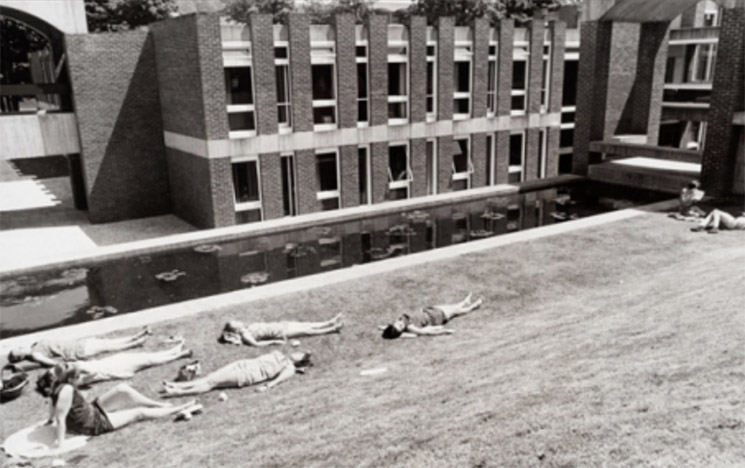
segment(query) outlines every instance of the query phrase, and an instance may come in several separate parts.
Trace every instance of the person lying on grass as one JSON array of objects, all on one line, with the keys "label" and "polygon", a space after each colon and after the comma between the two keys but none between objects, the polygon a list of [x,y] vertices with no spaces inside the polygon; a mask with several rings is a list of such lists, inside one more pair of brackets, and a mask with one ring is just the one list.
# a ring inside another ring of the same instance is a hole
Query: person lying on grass
[{"label": "person lying on grass", "polygon": [[217,388],[240,388],[259,384],[256,391],[265,391],[288,379],[297,373],[304,373],[306,367],[311,366],[310,353],[297,352],[291,353],[289,357],[278,351],[273,352],[251,359],[238,360],[219,369],[199,379],[186,382],[174,382],[164,381],[163,393],[169,396],[179,396],[205,393]]},{"label": "person lying on grass", "polygon": [[691,229],[691,231],[698,232],[706,230],[711,234],[718,233],[719,229],[740,230],[745,230],[745,212],[737,218],[728,213],[714,208],[703,220],[700,221],[699,225]]},{"label": "person lying on grass", "polygon": [[681,189],[679,200],[679,215],[686,217],[702,217],[706,213],[696,205],[696,203],[701,201],[705,195],[704,191],[700,190],[700,185],[699,181],[694,179],[689,182],[686,186]]},{"label": "person lying on grass", "polygon": [[420,336],[434,336],[454,333],[454,330],[444,328],[444,325],[454,318],[471,312],[479,307],[483,302],[483,297],[472,302],[472,295],[470,292],[464,300],[456,304],[445,304],[433,306],[429,306],[417,311],[403,314],[388,326],[380,327],[383,331],[382,337],[386,339],[395,339],[400,337],[413,338]]},{"label": "person lying on grass", "polygon": [[191,413],[201,411],[201,406],[194,400],[181,405],[173,405],[153,400],[143,395],[127,384],[120,384],[99,396],[91,402],[87,401],[75,385],[78,378],[76,370],[67,363],[59,363],[39,377],[36,386],[37,392],[51,400],[49,424],[56,424],[57,436],[55,446],[61,447],[68,432],[82,435],[95,436],[119,429],[132,423],[174,415],[185,412]]},{"label": "person lying on grass", "polygon": [[293,322],[287,321],[283,322],[253,323],[246,325],[242,322],[234,320],[228,321],[224,326],[219,342],[230,343],[237,345],[244,344],[259,347],[285,344],[288,339],[308,336],[321,335],[339,332],[343,326],[341,319],[343,314],[339,314],[327,322]]},{"label": "person lying on grass", "polygon": [[161,365],[180,359],[191,357],[194,353],[190,350],[185,350],[183,340],[177,346],[161,351],[132,353],[121,353],[94,360],[72,362],[68,363],[70,369],[76,370],[79,375],[78,385],[83,386],[105,381],[132,378],[135,373],[150,367]]},{"label": "person lying on grass", "polygon": [[88,359],[96,355],[111,352],[120,351],[143,345],[147,336],[152,334],[150,327],[145,327],[142,331],[134,335],[120,338],[87,338],[75,340],[63,340],[49,339],[41,340],[28,347],[14,349],[8,355],[8,362],[13,363],[18,363],[22,361],[30,361],[46,367],[52,367],[60,361],[76,361]]}]

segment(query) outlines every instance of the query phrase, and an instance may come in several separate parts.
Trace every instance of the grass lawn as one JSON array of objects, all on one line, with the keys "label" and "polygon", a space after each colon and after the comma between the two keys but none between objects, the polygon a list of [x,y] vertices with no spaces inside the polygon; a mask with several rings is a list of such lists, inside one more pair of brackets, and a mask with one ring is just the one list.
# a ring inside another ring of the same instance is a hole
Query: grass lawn
[{"label": "grass lawn", "polygon": [[[219,310],[155,327],[149,348],[157,347],[157,335],[183,334],[207,371],[239,358],[261,355],[261,349],[220,345],[215,342],[222,324],[229,316],[245,320],[293,319],[320,320],[344,311],[347,325],[341,334],[301,340],[314,352],[316,366],[262,395],[248,389],[228,391],[228,402],[218,402],[218,391],[202,396],[205,412],[187,424],[165,420],[141,423],[91,440],[83,450],[65,455],[68,464],[83,467],[150,467],[271,466],[535,467],[736,467],[745,463],[745,232],[723,232],[717,235],[690,233],[691,224],[672,220],[657,212],[633,219],[402,270],[226,310]],[[452,322],[455,335],[390,342],[381,340],[376,326],[406,310],[431,303],[456,302],[470,290],[487,298],[481,310]],[[2,438],[46,416],[47,410],[41,397],[28,389],[21,399],[2,406]],[[161,379],[174,377],[180,363],[144,371],[131,383],[150,396],[156,394]],[[360,377],[360,370],[387,366],[386,374]],[[93,396],[114,385],[104,383],[91,390]],[[34,462],[34,466],[50,466],[48,460]]]}]

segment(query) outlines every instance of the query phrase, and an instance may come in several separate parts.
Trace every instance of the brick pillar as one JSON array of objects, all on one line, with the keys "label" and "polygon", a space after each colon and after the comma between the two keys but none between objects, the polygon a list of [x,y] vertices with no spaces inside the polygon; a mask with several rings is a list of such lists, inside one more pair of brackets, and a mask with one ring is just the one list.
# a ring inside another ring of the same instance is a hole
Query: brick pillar
[{"label": "brick pillar", "polygon": [[[438,120],[452,120],[453,114],[454,65],[454,19],[451,17],[440,17],[437,24],[438,32],[437,63],[437,116]],[[440,166],[440,172],[442,172],[442,166]]]},{"label": "brick pillar", "polygon": [[741,4],[736,8],[727,8],[723,10],[712,88],[711,101],[708,117],[708,126],[705,146],[703,152],[701,178],[704,189],[711,195],[720,196],[730,193],[733,189],[733,182],[738,185],[735,192],[742,192],[743,180],[733,181],[733,174],[743,174],[735,168],[738,152],[738,136],[732,123],[734,113],[745,109],[745,57],[743,53],[745,49],[745,7]]},{"label": "brick pillar", "polygon": [[529,181],[537,179],[538,173],[538,164],[540,140],[540,128],[528,128],[525,133],[526,142],[525,143],[524,167],[525,173],[523,179],[525,181]]},{"label": "brick pillar", "polygon": [[540,112],[540,98],[542,82],[543,60],[543,52],[545,32],[544,18],[540,15],[531,21],[528,28],[529,44],[529,60],[528,69],[529,73],[527,95],[527,114],[534,114]]},{"label": "brick pillar", "polygon": [[471,158],[474,169],[474,172],[471,176],[471,187],[474,188],[485,187],[488,183],[488,175],[486,169],[486,143],[487,133],[475,133],[471,135]]},{"label": "brick pillar", "polygon": [[612,28],[612,23],[596,21],[582,22],[580,46],[580,57],[578,73],[577,98],[574,137],[574,151],[572,163],[572,169],[575,174],[586,175],[589,161],[589,141],[600,140],[604,139],[605,127],[606,101],[608,92],[608,67]]},{"label": "brick pillar", "polygon": [[[599,115],[604,115],[605,120],[604,127],[603,139],[609,139],[615,135],[634,133],[635,131],[632,126],[632,118],[635,111],[633,94],[635,82],[637,78],[637,60],[639,45],[639,37],[640,25],[632,23],[611,23],[610,27],[612,31],[608,49],[609,57],[607,65],[607,87],[605,107],[602,114],[594,114],[593,118]],[[598,53],[603,53],[598,43]],[[637,133],[645,133],[643,130]]]},{"label": "brick pillar", "polygon": [[495,184],[504,184],[508,183],[509,157],[509,149],[510,131],[500,131],[495,133]]},{"label": "brick pillar", "polygon": [[475,118],[485,117],[487,112],[486,105],[486,101],[488,78],[488,60],[489,38],[490,27],[487,21],[483,18],[475,19],[472,25],[473,35],[472,79],[472,117]]},{"label": "brick pillar", "polygon": [[282,185],[281,162],[279,153],[267,153],[260,155],[261,187],[261,192],[263,211],[263,216],[265,220],[279,218],[284,216]]},{"label": "brick pillar", "polygon": [[341,187],[341,207],[345,208],[359,206],[359,174],[358,147],[354,145],[339,147],[339,155]]},{"label": "brick pillar", "polygon": [[298,201],[298,214],[305,214],[315,212],[320,210],[319,203],[316,198],[318,187],[316,176],[316,158],[313,150],[301,150],[295,152],[296,180],[296,190]]},{"label": "brick pillar", "polygon": [[[452,191],[452,170],[453,156],[455,149],[455,144],[452,136],[437,137],[438,179],[438,194],[447,193]],[[452,101],[452,92],[451,94],[451,103]]]},{"label": "brick pillar", "polygon": [[664,22],[645,23],[641,26],[637,59],[637,74],[634,89],[633,112],[631,118],[631,128],[633,133],[646,133],[648,144],[657,145],[662,106],[661,106],[664,87],[664,77],[666,66],[668,43],[668,23]]},{"label": "brick pillar", "polygon": [[290,60],[291,88],[292,118],[294,132],[305,132],[313,130],[312,102],[312,84],[310,54],[309,20],[306,14],[289,14],[289,38]]},{"label": "brick pillar", "polygon": [[273,36],[273,19],[271,14],[250,14],[248,18],[251,36],[253,75],[255,95],[256,123],[257,134],[261,135],[276,134],[278,131],[276,85],[276,72]]},{"label": "brick pillar", "polygon": [[[368,19],[368,67],[370,96],[369,100],[370,114],[370,126],[388,124],[387,85],[388,87],[387,60],[388,44],[387,37],[388,20],[386,16],[373,14]],[[387,150],[386,152],[386,165],[387,163]],[[373,195],[374,200],[378,198]]]},{"label": "brick pillar", "polygon": [[498,75],[497,84],[497,116],[509,116],[511,109],[511,90],[512,84],[513,62],[514,26],[514,20],[500,20],[498,27],[498,59],[497,71]]},{"label": "brick pillar", "polygon": [[372,203],[378,203],[386,201],[388,193],[388,175],[389,153],[389,146],[387,141],[380,143],[372,143],[370,146],[372,194]]},{"label": "brick pillar", "polygon": [[[550,68],[551,72],[549,86],[550,92],[548,113],[561,113],[564,75],[564,60],[566,36],[566,23],[559,21],[552,21],[549,26],[550,30],[549,35],[551,43]],[[554,126],[547,128],[547,146],[546,169],[546,177],[554,177],[558,175],[558,169],[560,138],[561,131],[559,127]]]},{"label": "brick pillar", "polygon": [[356,61],[355,26],[353,15],[335,15],[334,21],[336,36],[336,56],[338,123],[338,128],[355,128],[357,124],[357,84]]},{"label": "brick pillar", "polygon": [[421,138],[419,139],[411,139],[409,143],[410,147],[411,168],[413,173],[414,180],[413,178],[411,189],[411,197],[418,197],[427,195],[426,153],[426,139]]},{"label": "brick pillar", "polygon": [[420,16],[411,16],[409,24],[409,70],[410,122],[424,122],[426,119],[426,51],[426,35],[427,27],[425,18]]}]

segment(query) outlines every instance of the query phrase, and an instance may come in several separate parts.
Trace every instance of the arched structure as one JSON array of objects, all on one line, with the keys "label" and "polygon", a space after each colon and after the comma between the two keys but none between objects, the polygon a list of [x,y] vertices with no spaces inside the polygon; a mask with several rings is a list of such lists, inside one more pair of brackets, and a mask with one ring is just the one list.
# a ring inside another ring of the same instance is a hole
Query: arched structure
[{"label": "arched structure", "polygon": [[67,0],[63,1],[55,0],[0,0],[0,10],[9,9],[8,16],[16,18],[35,28],[45,28],[45,24],[51,25],[59,32],[65,34],[83,34],[88,32],[84,4],[84,0]]}]

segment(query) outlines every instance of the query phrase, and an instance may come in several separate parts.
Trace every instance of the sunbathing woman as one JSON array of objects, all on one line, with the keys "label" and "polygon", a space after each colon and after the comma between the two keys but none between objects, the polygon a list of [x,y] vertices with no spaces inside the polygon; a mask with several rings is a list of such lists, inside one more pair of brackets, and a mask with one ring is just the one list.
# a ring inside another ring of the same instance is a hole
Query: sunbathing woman
[{"label": "sunbathing woman", "polygon": [[396,321],[386,327],[382,327],[384,339],[395,339],[400,337],[413,338],[420,336],[434,336],[454,333],[454,330],[442,327],[455,317],[469,313],[479,307],[484,302],[482,297],[473,302],[471,293],[461,302],[456,304],[446,304],[434,306],[429,306],[415,312],[402,314]]},{"label": "sunbathing woman", "polygon": [[238,360],[219,369],[202,378],[188,382],[163,382],[164,387],[163,392],[170,396],[178,396],[205,393],[217,388],[239,388],[252,385],[263,384],[256,389],[260,391],[265,391],[292,377],[296,372],[304,373],[306,367],[310,366],[310,353],[293,352],[289,357],[278,351],[274,351],[254,359]]},{"label": "sunbathing woman", "polygon": [[75,386],[77,379],[76,371],[66,363],[59,363],[43,374],[37,382],[37,390],[42,396],[51,398],[50,423],[56,423],[57,431],[56,447],[62,446],[67,432],[90,436],[94,436],[113,431],[135,422],[170,416],[183,412],[199,412],[202,406],[193,401],[176,406],[149,399],[128,385],[120,384],[100,396],[91,402],[87,401]]},{"label": "sunbathing woman", "polygon": [[720,228],[732,230],[745,230],[745,213],[739,217],[735,217],[728,213],[714,208],[697,226],[691,229],[691,231],[698,232],[705,230],[713,234],[718,232]]},{"label": "sunbathing woman", "polygon": [[343,326],[341,319],[342,315],[340,314],[327,322],[282,322],[254,323],[246,325],[242,322],[233,320],[226,323],[220,338],[221,342],[230,343],[238,345],[243,344],[259,347],[284,344],[288,339],[309,336],[328,334],[340,331]]},{"label": "sunbathing woman", "polygon": [[183,341],[171,349],[161,351],[121,353],[94,360],[73,362],[69,363],[70,368],[76,370],[79,374],[78,385],[88,385],[99,382],[121,379],[127,379],[133,377],[135,373],[147,368],[168,363],[180,359],[189,357],[193,354],[191,350],[185,350]]},{"label": "sunbathing woman", "polygon": [[33,362],[46,367],[52,367],[59,361],[71,361],[84,360],[99,354],[124,350],[143,345],[147,335],[152,334],[149,327],[145,327],[142,331],[132,336],[117,338],[87,338],[75,340],[41,340],[28,347],[12,350],[8,355],[8,360],[12,363],[17,363],[24,360]]}]

